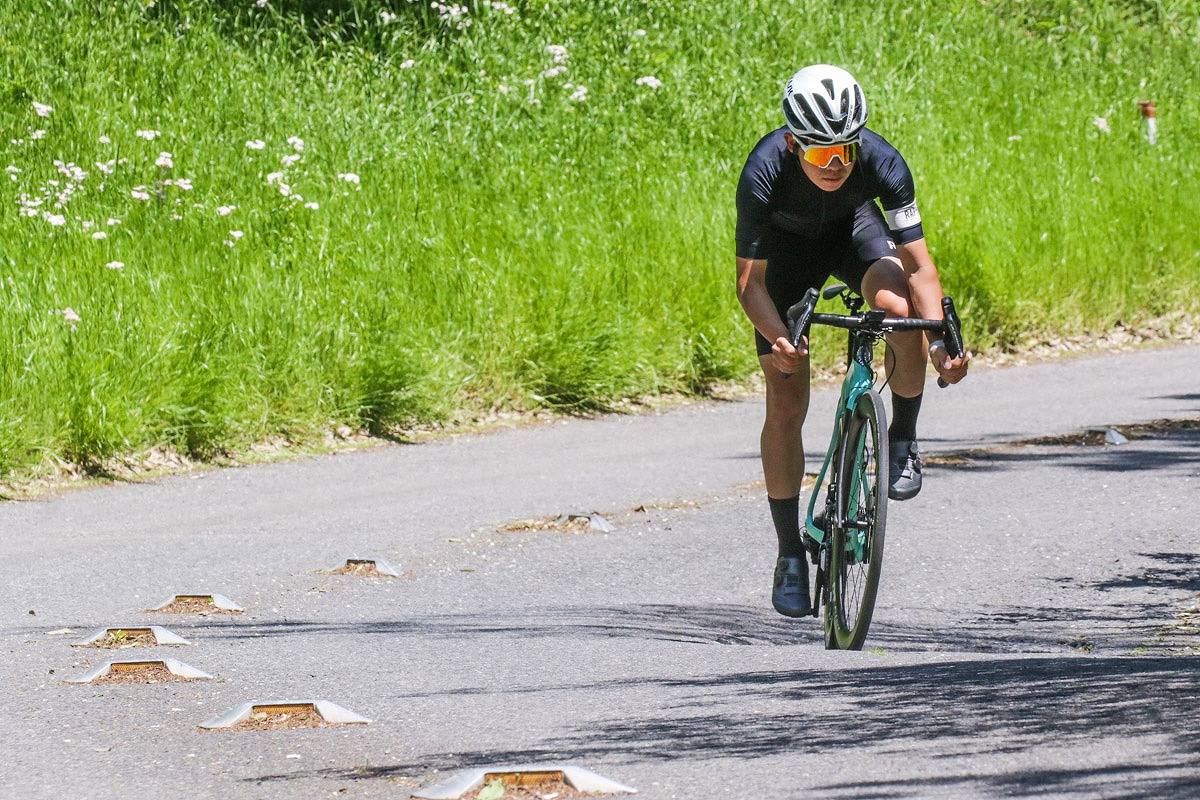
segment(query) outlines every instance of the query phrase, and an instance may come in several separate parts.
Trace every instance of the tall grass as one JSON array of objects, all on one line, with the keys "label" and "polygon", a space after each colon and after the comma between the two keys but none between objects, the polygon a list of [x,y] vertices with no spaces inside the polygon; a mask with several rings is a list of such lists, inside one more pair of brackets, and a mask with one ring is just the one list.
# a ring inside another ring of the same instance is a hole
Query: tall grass
[{"label": "tall grass", "polygon": [[[1115,321],[1197,310],[1197,123],[1200,101],[1190,89],[1200,29],[1196,2],[960,0],[889,3],[842,0],[708,4],[622,0],[445,4],[367,1],[13,1],[0,8],[6,63],[0,74],[0,158],[9,169],[0,187],[0,471],[20,470],[50,457],[95,467],[116,456],[165,445],[203,459],[267,436],[309,437],[338,424],[379,432],[509,408],[605,409],[626,398],[671,391],[699,392],[755,370],[749,330],[732,293],[732,193],[743,159],[760,135],[778,125],[781,82],[800,65],[826,60],[849,67],[868,90],[874,127],[902,148],[914,169],[929,242],[977,347],[1014,347],[1032,332],[1101,330]],[[1136,103],[1141,98],[1158,102],[1159,144],[1146,144]]]}]

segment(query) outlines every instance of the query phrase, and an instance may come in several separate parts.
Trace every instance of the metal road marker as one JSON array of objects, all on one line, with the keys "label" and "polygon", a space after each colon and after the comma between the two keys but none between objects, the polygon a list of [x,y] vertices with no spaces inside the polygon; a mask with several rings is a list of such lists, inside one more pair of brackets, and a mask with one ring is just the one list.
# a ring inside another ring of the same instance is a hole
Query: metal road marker
[{"label": "metal road marker", "polygon": [[206,603],[221,611],[242,612],[246,610],[225,596],[218,594],[177,594],[170,597],[157,606],[148,610],[153,611],[162,611],[174,603],[181,601],[193,601]]},{"label": "metal road marker", "polygon": [[528,764],[521,765],[470,769],[459,773],[443,781],[412,793],[411,797],[423,800],[457,800],[465,794],[495,780],[499,780],[508,785],[525,785],[532,783],[559,781],[581,792],[592,794],[630,794],[638,792],[636,788],[624,785],[577,766],[570,765]]},{"label": "metal road marker", "polygon": [[145,627],[111,627],[98,629],[87,638],[71,644],[74,647],[92,646],[111,637],[138,637],[148,635],[154,639],[155,645],[166,646],[189,645],[189,641],[175,634],[160,626],[147,626]]},{"label": "metal road marker", "polygon": [[249,702],[238,706],[213,719],[200,724],[199,728],[216,729],[233,727],[249,718],[256,713],[275,714],[279,713],[314,712],[329,724],[365,724],[372,721],[333,702],[325,700],[309,700],[305,701],[280,701],[260,703]]},{"label": "metal road marker", "polygon": [[331,573],[344,574],[358,574],[361,568],[373,568],[380,576],[389,577],[400,577],[399,571],[387,561],[380,559],[348,558],[344,565],[327,571]]},{"label": "metal road marker", "polygon": [[78,678],[65,680],[66,683],[81,684],[87,684],[112,673],[131,672],[142,670],[152,667],[159,667],[164,668],[172,674],[188,680],[213,680],[214,676],[197,669],[174,659],[149,660],[145,659],[133,660],[111,661],[94,668]]},{"label": "metal road marker", "polygon": [[1120,431],[1113,427],[1109,426],[1102,427],[1086,427],[1084,433],[1086,437],[1092,437],[1101,438],[1104,444],[1119,445],[1128,443],[1128,439]]}]

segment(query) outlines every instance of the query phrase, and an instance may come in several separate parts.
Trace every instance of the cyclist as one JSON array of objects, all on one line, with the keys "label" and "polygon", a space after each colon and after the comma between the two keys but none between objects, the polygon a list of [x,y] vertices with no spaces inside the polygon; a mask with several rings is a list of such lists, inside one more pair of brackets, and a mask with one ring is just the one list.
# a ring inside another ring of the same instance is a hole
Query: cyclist
[{"label": "cyclist", "polygon": [[[809,358],[806,335],[797,349],[790,344],[783,313],[811,287],[820,287],[831,274],[861,293],[871,308],[884,310],[890,316],[941,319],[942,286],[923,235],[911,173],[898,151],[881,136],[865,127],[868,109],[860,85],[847,71],[831,65],[813,65],[796,72],[785,85],[782,102],[786,125],[764,136],[749,154],[737,187],[736,261],[738,298],[756,331],[757,351],[766,382],[766,414],[761,436],[761,455],[770,509],[779,544],[772,595],[773,607],[786,617],[811,614],[807,563],[801,539],[799,496],[805,467],[801,433],[809,402]],[[927,343],[920,330],[889,335],[886,367],[892,398],[892,417],[888,432],[891,455],[889,496],[900,501],[915,496],[921,489],[921,463],[916,434],[927,357],[946,382],[958,383],[967,373],[967,358],[950,359],[942,340]]]}]

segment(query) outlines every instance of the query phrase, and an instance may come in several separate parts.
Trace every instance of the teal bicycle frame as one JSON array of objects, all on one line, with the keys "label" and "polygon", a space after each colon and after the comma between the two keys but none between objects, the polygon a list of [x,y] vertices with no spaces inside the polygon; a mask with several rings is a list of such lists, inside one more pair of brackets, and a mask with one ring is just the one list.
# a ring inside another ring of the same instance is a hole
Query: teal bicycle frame
[{"label": "teal bicycle frame", "polygon": [[[946,337],[947,351],[953,358],[963,353],[959,323],[950,298],[942,298],[943,319],[890,318],[880,309],[858,314],[865,300],[840,284],[826,289],[824,299],[840,296],[850,314],[821,314],[814,311],[820,292],[811,288],[802,300],[789,308],[785,316],[793,346],[797,346],[811,322],[848,330],[847,370],[841,386],[831,440],[811,493],[804,520],[805,545],[817,569],[812,609],[814,617],[825,606],[825,642],[828,649],[860,649],[865,640],[874,608],[881,569],[888,497],[890,458],[888,450],[886,410],[875,386],[874,353],[876,344],[890,332],[916,330],[933,331]],[[817,525],[817,504],[824,495],[823,520]]]},{"label": "teal bicycle frame", "polygon": [[[841,386],[840,398],[836,409],[834,427],[829,446],[812,491],[804,523],[808,534],[818,545],[823,545],[828,532],[815,524],[814,515],[821,488],[838,453],[839,445],[847,419],[862,395],[874,391],[873,342],[856,331],[852,336],[852,356],[849,368]],[[826,525],[835,522],[831,514],[835,513],[833,501],[836,491],[836,483],[831,477],[826,494]],[[860,532],[853,540],[857,556],[861,557],[863,544]],[[859,463],[851,473],[853,480],[859,480],[862,474]],[[857,446],[854,452],[861,453],[861,446]],[[859,487],[850,487],[854,491]]]}]

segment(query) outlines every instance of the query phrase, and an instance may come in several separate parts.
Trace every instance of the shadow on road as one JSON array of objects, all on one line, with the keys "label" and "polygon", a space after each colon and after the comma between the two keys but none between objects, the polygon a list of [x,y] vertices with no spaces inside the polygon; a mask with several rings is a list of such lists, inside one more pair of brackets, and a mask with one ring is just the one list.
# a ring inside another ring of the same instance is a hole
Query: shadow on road
[{"label": "shadow on road", "polygon": [[1136,433],[1130,432],[1131,442],[1121,445],[1087,444],[1083,435],[1068,436],[1014,443],[983,450],[968,450],[940,453],[925,459],[934,467],[950,463],[953,469],[994,471],[1013,468],[1034,462],[1050,466],[1100,472],[1153,471],[1177,471],[1187,475],[1196,475],[1196,463],[1200,460],[1200,429],[1195,421],[1181,421],[1178,427],[1139,426]]},{"label": "shadow on road", "polygon": [[[688,643],[700,645],[761,646],[822,645],[821,621],[817,619],[788,620],[758,606],[714,605],[636,604],[618,607],[569,606],[524,608],[489,613],[437,614],[348,622],[295,620],[205,624],[198,626],[205,639],[251,640],[275,637],[346,637],[383,636],[392,639],[414,638],[423,641],[469,640],[485,647],[490,636],[502,647],[523,639],[558,639],[568,643],[596,639],[626,639]],[[876,620],[867,647],[897,652],[968,652],[984,654],[1065,653],[1082,648],[1071,634],[1083,628],[1104,639],[1103,646],[1132,650],[1147,642],[1165,621],[1163,605],[1119,603],[1119,607],[1034,607],[976,615],[948,629],[944,621],[926,625],[919,622],[893,623]],[[1169,583],[1171,575],[1162,576],[1163,585],[1177,589],[1192,583]],[[1128,585],[1114,580],[1112,589]]]},{"label": "shadow on road", "polygon": [[[817,796],[843,798],[924,797],[936,789],[944,796],[1189,797],[1200,782],[1194,763],[1200,747],[1200,699],[1195,690],[1200,664],[1195,658],[1024,658],[888,667],[853,659],[857,664],[848,669],[766,672],[624,682],[654,701],[637,719],[610,718],[581,725],[569,736],[511,748],[427,754],[399,763],[350,770],[307,773],[345,780],[378,780],[496,764],[572,760],[612,763],[684,760],[714,764],[712,760],[845,755],[845,777],[832,776],[809,787]],[[955,756],[1028,754],[1071,762],[1070,747],[1108,739],[1117,750],[1138,737],[1167,738],[1157,752],[1171,754],[1151,764],[1130,761],[1097,771],[1073,763],[1061,769],[1007,770],[990,774],[966,774],[954,766]],[[926,777],[897,779],[855,773],[853,753],[867,750],[945,765]],[[254,781],[287,781],[296,775],[272,775]]]},{"label": "shadow on road", "polygon": [[1108,581],[1096,584],[1097,588],[1104,590],[1131,588],[1151,588],[1181,591],[1200,592],[1200,555],[1194,553],[1176,552],[1140,553],[1139,557],[1162,563],[1164,566],[1145,569]]}]

